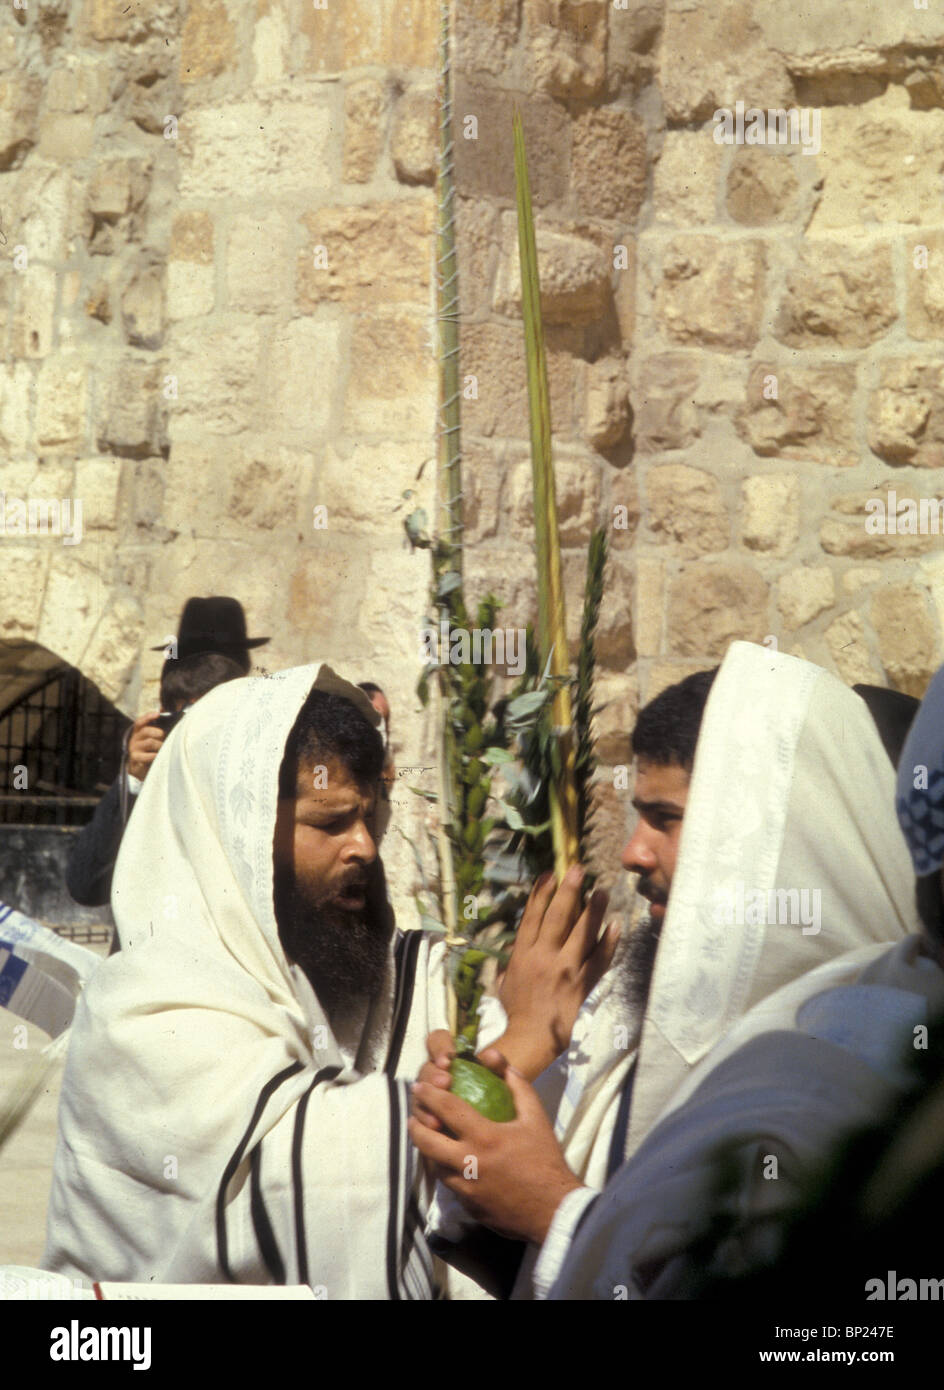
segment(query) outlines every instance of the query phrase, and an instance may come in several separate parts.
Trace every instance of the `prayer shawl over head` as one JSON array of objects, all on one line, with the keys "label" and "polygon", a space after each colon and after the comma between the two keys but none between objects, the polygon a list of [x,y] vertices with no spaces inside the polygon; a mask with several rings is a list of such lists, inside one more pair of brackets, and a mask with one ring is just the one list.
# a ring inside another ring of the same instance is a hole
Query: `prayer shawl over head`
[{"label": "prayer shawl over head", "polygon": [[[576,1023],[557,1097],[546,1073],[545,1091],[569,1165],[589,1186],[602,1188],[615,1163],[634,1152],[698,1064],[748,1010],[782,986],[853,951],[861,964],[918,928],[911,863],[894,811],[895,773],[863,700],[821,668],[750,643],[732,643],[710,691],[697,746],[676,865],[645,1017],[629,1018],[613,984],[618,964],[590,996]],[[624,1085],[634,1063],[629,1122],[621,1152],[610,1153]]]},{"label": "prayer shawl over head", "polygon": [[112,899],[122,950],[102,964],[79,1002],[63,1083],[44,1267],[112,1282],[303,1283],[324,1287],[327,1298],[395,1299],[431,1297],[432,1262],[423,1237],[424,1184],[407,1134],[408,1084],[426,1058],[425,1035],[446,1025],[441,946],[413,931],[393,940],[383,985],[367,1012],[334,1032],[303,972],[289,964],[280,943],[273,905],[273,847],[279,769],[288,735],[312,686],[349,698],[374,724],[378,719],[365,695],[326,667],[316,665],[220,685],[186,713],[152,766],[118,855]]}]

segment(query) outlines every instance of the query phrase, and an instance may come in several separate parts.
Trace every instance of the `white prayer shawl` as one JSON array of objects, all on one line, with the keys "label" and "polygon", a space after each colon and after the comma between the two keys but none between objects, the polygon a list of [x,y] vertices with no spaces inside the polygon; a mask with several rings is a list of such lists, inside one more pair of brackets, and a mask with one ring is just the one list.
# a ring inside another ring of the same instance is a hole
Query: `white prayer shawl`
[{"label": "white prayer shawl", "polygon": [[[822,668],[753,644],[737,642],[730,647],[712,687],[699,736],[675,872],[644,1019],[627,1017],[609,973],[589,998],[576,1022],[566,1060],[542,1079],[541,1086],[569,1165],[589,1187],[603,1188],[622,1091],[631,1066],[637,1061],[624,1157],[633,1154],[696,1065],[750,1008],[793,980],[801,996],[824,987],[820,981],[804,985],[799,978],[825,963],[869,945],[875,953],[918,929],[912,867],[894,810],[895,775],[864,701]],[[747,920],[721,921],[720,902],[738,902],[738,883],[747,899],[753,890],[806,889],[820,891],[821,931],[804,933],[802,925],[779,925]]]},{"label": "white prayer shawl", "polygon": [[425,1060],[427,1032],[446,1026],[441,945],[414,931],[399,938],[368,1016],[348,1020],[336,1035],[302,971],[287,963],[273,910],[273,845],[279,769],[287,736],[312,685],[349,697],[374,724],[377,717],[364,694],[322,664],[224,684],[206,695],[175,728],[152,767],[121,845],[111,898],[122,950],[102,965],[80,1000],[64,1077],[44,1267],[100,1280],[211,1283],[308,1283],[332,1299],[426,1298],[432,1294],[432,1262],[422,1233],[427,1187],[407,1134],[408,1084]]}]

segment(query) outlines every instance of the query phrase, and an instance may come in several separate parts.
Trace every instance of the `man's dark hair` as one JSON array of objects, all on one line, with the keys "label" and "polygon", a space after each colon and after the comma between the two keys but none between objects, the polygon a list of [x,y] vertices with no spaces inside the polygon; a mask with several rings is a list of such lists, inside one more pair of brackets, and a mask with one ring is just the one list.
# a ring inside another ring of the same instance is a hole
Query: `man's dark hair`
[{"label": "man's dark hair", "polygon": [[295,798],[299,763],[324,764],[333,759],[340,761],[357,784],[365,787],[379,782],[384,764],[383,742],[379,732],[352,702],[341,696],[314,689],[308,695],[287,741],[279,775],[279,797]]},{"label": "man's dark hair", "polygon": [[693,766],[696,746],[708,696],[719,667],[695,673],[664,690],[644,707],[639,715],[630,741],[634,755],[660,765],[681,767],[690,772]]},{"label": "man's dark hair", "polygon": [[358,688],[365,692],[369,697],[375,694],[379,694],[384,695],[385,693],[380,686],[373,682],[368,681],[358,683]]},{"label": "man's dark hair", "polygon": [[160,680],[160,696],[162,708],[167,712],[200,698],[219,684],[243,677],[245,673],[237,662],[220,653],[205,652],[178,659],[168,658],[162,668]]}]

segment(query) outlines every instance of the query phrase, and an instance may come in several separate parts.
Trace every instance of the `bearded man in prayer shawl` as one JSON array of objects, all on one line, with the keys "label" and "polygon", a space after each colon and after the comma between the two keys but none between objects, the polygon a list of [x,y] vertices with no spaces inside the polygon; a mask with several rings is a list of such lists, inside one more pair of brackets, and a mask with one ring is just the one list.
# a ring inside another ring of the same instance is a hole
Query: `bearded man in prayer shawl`
[{"label": "bearded man in prayer shawl", "polygon": [[[444,945],[422,932],[395,933],[376,850],[383,749],[369,697],[322,664],[223,685],[208,694],[171,733],[147,780],[116,865],[112,902],[122,949],[99,968],[79,1003],[63,1083],[44,1267],[68,1275],[121,1282],[311,1284],[333,1299],[422,1299],[434,1295],[434,1268],[423,1234],[427,1187],[407,1140],[408,1078],[417,1075],[429,1029],[445,1025]],[[608,963],[617,935],[599,933],[605,894],[580,915],[577,889],[544,885],[527,909],[542,947],[513,953],[508,977],[541,977],[531,992],[511,982],[503,1047],[520,1058],[556,1027],[567,1037],[581,1002]],[[501,1032],[505,1017],[497,1005],[490,1035]]]},{"label": "bearded man in prayer shawl", "polygon": [[[809,1032],[785,1066],[800,1069],[804,1088],[816,1090],[816,1062],[827,1045],[818,1039],[817,997],[832,985],[854,980],[918,926],[909,856],[894,814],[894,771],[865,701],[819,667],[747,643],[734,643],[712,684],[697,743],[673,877],[647,1002],[634,1013],[617,964],[590,995],[574,1026],[568,1051],[533,1088],[508,1069],[518,1120],[494,1125],[434,1084],[417,1085],[411,1134],[449,1188],[482,1222],[531,1242],[512,1296],[546,1297],[580,1228],[559,1292],[568,1297],[638,1297],[653,1288],[698,1226],[714,1170],[710,1160],[717,1140],[743,1126],[741,1149],[750,1201],[783,1199],[791,1153],[805,1160],[823,1141],[822,1125],[807,1130],[795,1103],[779,1150],[756,1118],[768,1089],[784,1079],[778,1032],[742,1088],[732,1090],[724,1061],[752,1035],[793,1026],[799,1016]],[[850,1068],[843,1075],[865,1108],[881,1086]],[[457,1160],[460,1152],[478,1156],[478,1181],[466,1183]],[[762,1158],[780,1155],[780,1182],[766,1181]],[[878,1006],[873,1026],[898,1033],[900,1012],[886,1019]],[[431,1111],[455,1139],[422,1125],[422,1110]],[[633,1217],[627,1226],[619,1201],[624,1193]],[[685,1106],[708,1076],[699,1105]],[[599,1195],[624,1160],[631,1160],[603,1195]]]}]

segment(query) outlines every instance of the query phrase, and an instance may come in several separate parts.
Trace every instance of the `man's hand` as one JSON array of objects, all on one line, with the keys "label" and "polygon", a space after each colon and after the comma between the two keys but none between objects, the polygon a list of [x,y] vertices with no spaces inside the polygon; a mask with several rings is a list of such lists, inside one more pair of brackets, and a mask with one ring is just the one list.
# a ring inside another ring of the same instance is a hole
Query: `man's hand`
[{"label": "man's hand", "polygon": [[140,717],[134,721],[128,743],[128,770],[129,774],[143,781],[160,748],[165,736],[164,731],[152,723],[161,711],[153,711]]},{"label": "man's hand", "polygon": [[[487,1120],[466,1102],[434,1085],[418,1081],[414,1087],[414,1116],[408,1121],[409,1133],[417,1149],[435,1165],[434,1173],[476,1219],[501,1233],[542,1244],[559,1203],[568,1192],[583,1186],[568,1167],[537,1094],[525,1079],[508,1068],[504,1078],[511,1089],[517,1112],[516,1120],[502,1123]],[[421,1122],[418,1116],[429,1112],[441,1127],[438,1132]]]},{"label": "man's hand", "polygon": [[567,871],[557,891],[553,874],[543,875],[535,884],[519,926],[511,958],[498,992],[509,1020],[506,1032],[493,1046],[526,1078],[535,1079],[568,1045],[574,1023],[582,1003],[609,966],[619,940],[619,924],[613,921],[598,941],[599,930],[609,897],[598,889],[580,914],[580,887],[584,871],[576,865]]},{"label": "man's hand", "polygon": [[[449,1092],[452,1080],[450,1069],[452,1059],[456,1054],[455,1042],[448,1030],[436,1030],[428,1035],[427,1042],[429,1061],[423,1065],[418,1076],[418,1081]],[[507,1060],[499,1049],[492,1045],[477,1054],[476,1060],[503,1077]],[[435,1131],[442,1130],[442,1125],[434,1113],[419,1102],[414,1088],[411,1111],[423,1124]]]}]

